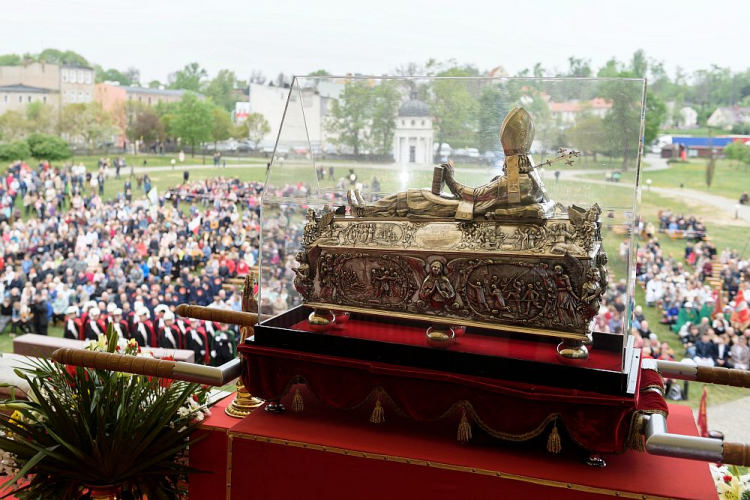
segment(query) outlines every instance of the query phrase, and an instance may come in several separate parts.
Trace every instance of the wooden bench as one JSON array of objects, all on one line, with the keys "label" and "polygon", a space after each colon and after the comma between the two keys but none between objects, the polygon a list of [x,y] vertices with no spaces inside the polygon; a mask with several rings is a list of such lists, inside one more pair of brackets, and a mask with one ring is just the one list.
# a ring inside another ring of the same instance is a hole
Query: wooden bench
[{"label": "wooden bench", "polygon": [[[16,337],[13,341],[13,353],[25,356],[51,358],[52,352],[59,348],[63,348],[82,349],[87,341],[83,341],[63,338],[32,334],[27,334]],[[177,361],[194,362],[194,352],[189,350],[154,348],[145,348],[142,350],[150,352],[155,358],[160,359],[171,356]]]}]

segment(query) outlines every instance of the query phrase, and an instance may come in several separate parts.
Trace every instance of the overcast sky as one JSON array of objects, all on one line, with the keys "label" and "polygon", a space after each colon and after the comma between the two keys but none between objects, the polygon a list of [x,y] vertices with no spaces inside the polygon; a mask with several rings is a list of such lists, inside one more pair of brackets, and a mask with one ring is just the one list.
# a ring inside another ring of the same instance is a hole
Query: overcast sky
[{"label": "overcast sky", "polygon": [[38,52],[46,47],[78,51],[91,62],[123,70],[130,66],[140,69],[143,83],[153,79],[166,80],[168,73],[197,60],[213,76],[219,69],[230,68],[243,78],[256,68],[272,79],[279,73],[304,74],[323,68],[335,74],[357,73],[381,75],[409,61],[424,62],[429,58],[454,59],[488,69],[502,65],[511,75],[540,61],[545,68],[566,68],[569,55],[590,59],[595,69],[613,56],[626,61],[636,49],[643,48],[649,56],[664,61],[671,74],[678,65],[690,72],[717,64],[738,71],[750,67],[750,51],[747,43],[750,24],[750,1],[642,0],[475,1],[341,0],[218,0],[131,0],[120,2],[101,0],[27,0],[2,2],[0,22],[0,53]]}]

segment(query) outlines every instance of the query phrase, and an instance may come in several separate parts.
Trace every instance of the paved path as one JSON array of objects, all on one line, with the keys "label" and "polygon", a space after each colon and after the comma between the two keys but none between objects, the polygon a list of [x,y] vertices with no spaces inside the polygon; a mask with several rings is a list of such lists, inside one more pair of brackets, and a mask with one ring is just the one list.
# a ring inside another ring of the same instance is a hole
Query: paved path
[{"label": "paved path", "polygon": [[[733,219],[738,218],[750,223],[750,205],[737,205],[737,200],[732,200],[721,196],[709,194],[702,191],[690,189],[683,189],[652,187],[648,190],[666,197],[677,199],[689,204],[710,205],[722,211],[724,218]],[[622,184],[596,179],[581,177],[583,175],[589,175],[593,172],[589,170],[571,170],[562,172],[560,179],[564,180],[606,185],[613,187],[630,188],[629,183]],[[642,172],[665,170],[671,168],[667,161],[656,155],[648,154],[644,161],[650,164]],[[646,181],[642,180],[642,185]],[[644,190],[649,188],[643,187]]]},{"label": "paved path", "polygon": [[[707,408],[708,426],[709,430],[723,431],[726,441],[750,444],[750,425],[747,418],[750,413],[750,395],[733,401],[716,405],[709,405]],[[697,409],[693,412],[697,420]],[[709,386],[708,391],[710,400],[710,393],[711,389]],[[699,394],[693,397],[700,397]]]}]

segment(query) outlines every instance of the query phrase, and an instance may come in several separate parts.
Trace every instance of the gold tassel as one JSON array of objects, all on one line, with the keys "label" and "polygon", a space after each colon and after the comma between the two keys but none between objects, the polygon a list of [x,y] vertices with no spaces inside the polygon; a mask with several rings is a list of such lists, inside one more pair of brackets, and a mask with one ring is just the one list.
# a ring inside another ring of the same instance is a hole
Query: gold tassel
[{"label": "gold tassel", "polygon": [[304,401],[302,397],[299,389],[297,389],[293,397],[292,402],[292,410],[295,412],[302,412],[304,409]]},{"label": "gold tassel", "polygon": [[375,408],[374,408],[370,418],[370,422],[376,424],[385,422],[384,414],[384,410],[382,406],[379,397],[376,401]]},{"label": "gold tassel", "polygon": [[640,416],[640,412],[635,412],[631,418],[630,428],[624,448],[640,452],[645,452],[645,446],[643,437],[638,427],[638,421]]},{"label": "gold tassel", "polygon": [[472,438],[472,434],[471,427],[467,418],[465,408],[458,428],[457,437],[458,441],[465,445]]},{"label": "gold tassel", "polygon": [[557,425],[556,424],[557,420],[555,419],[552,430],[548,439],[547,446],[547,451],[551,453],[556,453],[556,454],[561,452],[561,440],[560,435],[557,429]]}]

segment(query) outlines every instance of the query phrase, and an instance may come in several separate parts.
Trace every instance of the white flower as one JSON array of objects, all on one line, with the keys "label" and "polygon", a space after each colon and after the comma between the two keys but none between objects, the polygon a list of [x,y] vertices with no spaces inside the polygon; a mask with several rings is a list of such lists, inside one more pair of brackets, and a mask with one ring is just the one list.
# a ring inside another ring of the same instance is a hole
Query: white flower
[{"label": "white flower", "polygon": [[188,427],[185,426],[181,427],[178,431],[178,433],[181,433],[188,429],[186,428]]},{"label": "white flower", "polygon": [[190,412],[191,411],[187,408],[183,406],[178,409],[177,413],[179,417],[186,417]]}]

